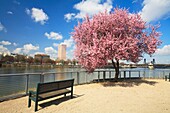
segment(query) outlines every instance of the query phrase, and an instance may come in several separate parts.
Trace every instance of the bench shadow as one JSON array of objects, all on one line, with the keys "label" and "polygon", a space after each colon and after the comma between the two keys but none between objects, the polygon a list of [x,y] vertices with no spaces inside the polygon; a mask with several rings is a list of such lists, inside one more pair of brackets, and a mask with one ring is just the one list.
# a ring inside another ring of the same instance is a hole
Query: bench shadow
[{"label": "bench shadow", "polygon": [[116,86],[125,87],[131,87],[138,86],[142,84],[146,84],[154,86],[154,85],[158,83],[158,82],[153,81],[149,80],[148,82],[148,80],[140,79],[131,79],[133,80],[127,79],[129,80],[119,80],[118,82],[112,81],[108,81],[101,83],[104,87],[112,87]]},{"label": "bench shadow", "polygon": [[[46,102],[44,102],[38,105],[42,108],[39,108],[39,110],[44,109],[46,107],[53,105],[58,105],[63,102],[70,100],[71,100],[71,96],[65,96],[67,97],[64,96],[59,98],[51,100],[50,100]],[[80,95],[74,94],[72,99],[74,99],[82,96],[85,94]]]}]

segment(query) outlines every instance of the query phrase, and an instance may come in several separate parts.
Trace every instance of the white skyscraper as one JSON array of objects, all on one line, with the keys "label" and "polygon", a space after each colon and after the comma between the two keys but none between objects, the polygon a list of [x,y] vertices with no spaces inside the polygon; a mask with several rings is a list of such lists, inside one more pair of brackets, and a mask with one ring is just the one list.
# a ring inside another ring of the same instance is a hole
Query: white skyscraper
[{"label": "white skyscraper", "polygon": [[66,60],[66,45],[65,44],[61,44],[59,45],[58,46],[58,59],[61,60]]}]

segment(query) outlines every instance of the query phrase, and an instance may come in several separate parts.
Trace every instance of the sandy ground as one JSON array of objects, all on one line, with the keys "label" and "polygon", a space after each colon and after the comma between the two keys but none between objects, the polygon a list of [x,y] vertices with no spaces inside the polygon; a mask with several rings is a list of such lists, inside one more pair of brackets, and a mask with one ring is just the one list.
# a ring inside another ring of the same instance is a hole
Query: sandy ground
[{"label": "sandy ground", "polygon": [[[40,102],[37,113],[170,113],[170,82],[169,82],[162,80],[134,80],[130,81],[114,83],[110,82],[89,84],[76,86],[74,88],[74,98],[69,100],[69,96],[65,98],[62,97],[51,100]],[[31,108],[27,108],[28,97],[24,97],[16,99],[7,101],[5,101],[0,103],[0,112],[3,113],[34,113],[34,102],[32,102],[32,104]]]}]

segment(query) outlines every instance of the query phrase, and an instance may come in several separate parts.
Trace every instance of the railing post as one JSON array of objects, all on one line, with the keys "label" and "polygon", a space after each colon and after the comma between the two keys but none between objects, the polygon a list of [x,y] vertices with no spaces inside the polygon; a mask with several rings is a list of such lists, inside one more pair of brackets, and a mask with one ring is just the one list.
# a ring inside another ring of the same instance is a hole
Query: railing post
[{"label": "railing post", "polygon": [[109,77],[111,80],[111,71],[109,71]]},{"label": "railing post", "polygon": [[98,71],[98,83],[100,80],[100,71]]},{"label": "railing post", "polygon": [[71,73],[71,78],[73,78],[72,71]]},{"label": "railing post", "polygon": [[129,71],[129,77],[131,80],[131,71]]},{"label": "railing post", "polygon": [[87,74],[85,72],[85,83],[87,83]]},{"label": "railing post", "polygon": [[165,76],[165,81],[167,81],[167,76]]},{"label": "railing post", "polygon": [[42,72],[40,75],[40,82],[43,83],[44,83],[44,74]]},{"label": "railing post", "polygon": [[121,71],[119,72],[120,76],[119,76],[121,80]]},{"label": "railing post", "polygon": [[140,71],[138,71],[139,73],[139,79],[140,77]]},{"label": "railing post", "polygon": [[54,82],[56,80],[55,73],[53,74],[54,76]]},{"label": "railing post", "polygon": [[29,75],[27,73],[26,78],[26,82],[25,91],[26,95],[28,95],[28,91],[29,81]]},{"label": "railing post", "polygon": [[77,84],[79,84],[79,72],[77,72]]},{"label": "railing post", "polygon": [[105,82],[105,78],[106,74],[105,76],[106,72],[107,71],[103,71],[103,79]]},{"label": "railing post", "polygon": [[124,71],[124,80],[126,77],[126,71]]},{"label": "railing post", "polygon": [[163,80],[165,76],[165,72],[163,70]]},{"label": "railing post", "polygon": [[143,72],[143,77],[145,80],[145,69]]}]

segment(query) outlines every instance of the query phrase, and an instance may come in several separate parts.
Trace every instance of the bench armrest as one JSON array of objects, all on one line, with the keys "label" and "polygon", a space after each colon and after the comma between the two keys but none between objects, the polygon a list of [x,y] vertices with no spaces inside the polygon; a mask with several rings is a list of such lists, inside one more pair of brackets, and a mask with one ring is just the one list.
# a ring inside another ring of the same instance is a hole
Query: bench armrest
[{"label": "bench armrest", "polygon": [[36,95],[37,92],[35,91],[29,91],[29,95]]}]

